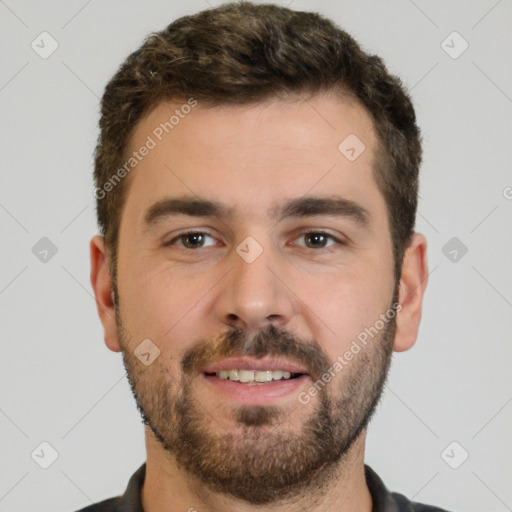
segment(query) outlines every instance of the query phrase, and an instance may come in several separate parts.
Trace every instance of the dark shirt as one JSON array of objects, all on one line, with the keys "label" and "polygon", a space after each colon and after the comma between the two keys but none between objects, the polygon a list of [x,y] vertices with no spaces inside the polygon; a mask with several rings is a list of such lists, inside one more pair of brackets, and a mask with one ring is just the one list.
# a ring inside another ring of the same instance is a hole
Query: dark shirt
[{"label": "dark shirt", "polygon": [[[369,466],[365,465],[365,475],[367,484],[373,500],[373,508],[372,512],[448,512],[443,509],[410,501],[404,496],[398,493],[388,491],[379,477]],[[141,498],[141,491],[145,476],[146,463],[144,463],[132,476],[130,479],[124,495],[117,497],[108,499],[96,504],[92,504],[76,512],[144,512],[142,507]]]}]

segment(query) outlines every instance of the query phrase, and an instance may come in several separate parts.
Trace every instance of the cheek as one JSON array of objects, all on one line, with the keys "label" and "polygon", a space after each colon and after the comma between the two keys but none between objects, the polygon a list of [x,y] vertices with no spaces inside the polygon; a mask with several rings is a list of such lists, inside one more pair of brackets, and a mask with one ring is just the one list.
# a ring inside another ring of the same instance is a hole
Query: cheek
[{"label": "cheek", "polygon": [[344,353],[361,332],[373,325],[378,318],[389,307],[392,296],[392,292],[388,283],[376,283],[376,276],[370,272],[347,272],[343,276],[326,278],[322,283],[322,287],[316,286],[307,295],[310,299],[307,303],[316,318],[315,323],[319,327],[316,336],[331,360]]},{"label": "cheek", "polygon": [[[154,265],[134,262],[127,262],[126,267],[131,269],[124,274],[123,286],[119,291],[122,302],[123,319],[128,327],[141,339],[148,338],[154,340],[162,346],[168,345],[174,339],[179,339],[181,347],[183,339],[179,337],[184,328],[188,333],[188,338],[201,324],[199,317],[204,309],[205,294],[218,280],[216,274],[211,276],[205,275],[196,277],[184,276],[165,265]],[[185,343],[192,343],[195,339],[190,339]],[[143,257],[139,261],[144,262]]]}]

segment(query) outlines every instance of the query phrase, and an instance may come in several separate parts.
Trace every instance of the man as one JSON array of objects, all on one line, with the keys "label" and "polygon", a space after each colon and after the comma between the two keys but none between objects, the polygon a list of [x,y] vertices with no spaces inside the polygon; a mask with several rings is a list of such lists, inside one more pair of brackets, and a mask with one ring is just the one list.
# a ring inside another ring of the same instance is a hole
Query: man
[{"label": "man", "polygon": [[129,381],[146,427],[147,461],[133,475],[124,495],[83,509],[87,511],[351,511],[438,511],[442,509],[411,502],[398,493],[391,493],[364,460],[365,431],[381,395],[393,351],[407,351],[416,341],[427,277],[426,239],[414,231],[421,146],[412,103],[397,78],[389,74],[379,57],[366,55],[350,36],[320,15],[247,2],[229,4],[179,19],[161,32],[150,36],[139,50],[131,54],[104,90],[95,167],[97,209],[101,235],[91,240],[92,282],[108,348],[122,353]]}]

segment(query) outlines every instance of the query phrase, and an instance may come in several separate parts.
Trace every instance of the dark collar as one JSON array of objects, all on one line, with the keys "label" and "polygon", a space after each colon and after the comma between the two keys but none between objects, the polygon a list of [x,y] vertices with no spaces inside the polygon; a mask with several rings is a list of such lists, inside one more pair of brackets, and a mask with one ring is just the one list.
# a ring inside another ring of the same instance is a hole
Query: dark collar
[{"label": "dark collar", "polygon": [[[424,505],[409,501],[405,496],[397,493],[391,493],[386,487],[378,475],[366,464],[364,468],[366,481],[373,501],[373,512],[446,512],[441,509]],[[142,507],[141,498],[141,491],[145,477],[146,463],[143,463],[131,477],[125,492],[123,496],[115,499],[116,503],[111,500],[107,500],[116,508],[104,508],[105,512],[144,512]]]}]

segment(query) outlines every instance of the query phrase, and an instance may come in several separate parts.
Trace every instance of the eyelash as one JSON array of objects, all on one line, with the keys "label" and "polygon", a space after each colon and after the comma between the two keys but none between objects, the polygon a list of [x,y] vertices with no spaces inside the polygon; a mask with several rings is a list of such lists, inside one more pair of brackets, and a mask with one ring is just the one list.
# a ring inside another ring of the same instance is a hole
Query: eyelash
[{"label": "eyelash", "polygon": [[[307,247],[302,247],[305,249],[309,249],[313,251],[320,251],[321,249],[325,251],[330,251],[334,250],[339,246],[344,246],[348,243],[342,240],[341,240],[326,232],[319,230],[310,230],[301,232],[297,238],[303,237],[307,235],[312,235],[317,234],[323,235],[337,243],[327,247],[319,247],[318,249]],[[181,239],[187,236],[197,234],[206,235],[212,238],[215,238],[207,232],[199,231],[192,231],[194,230],[181,233],[172,239],[162,245],[169,247],[173,245],[176,241]],[[205,247],[190,248],[184,247],[179,248],[190,251],[196,251],[200,249],[204,249]]]}]

